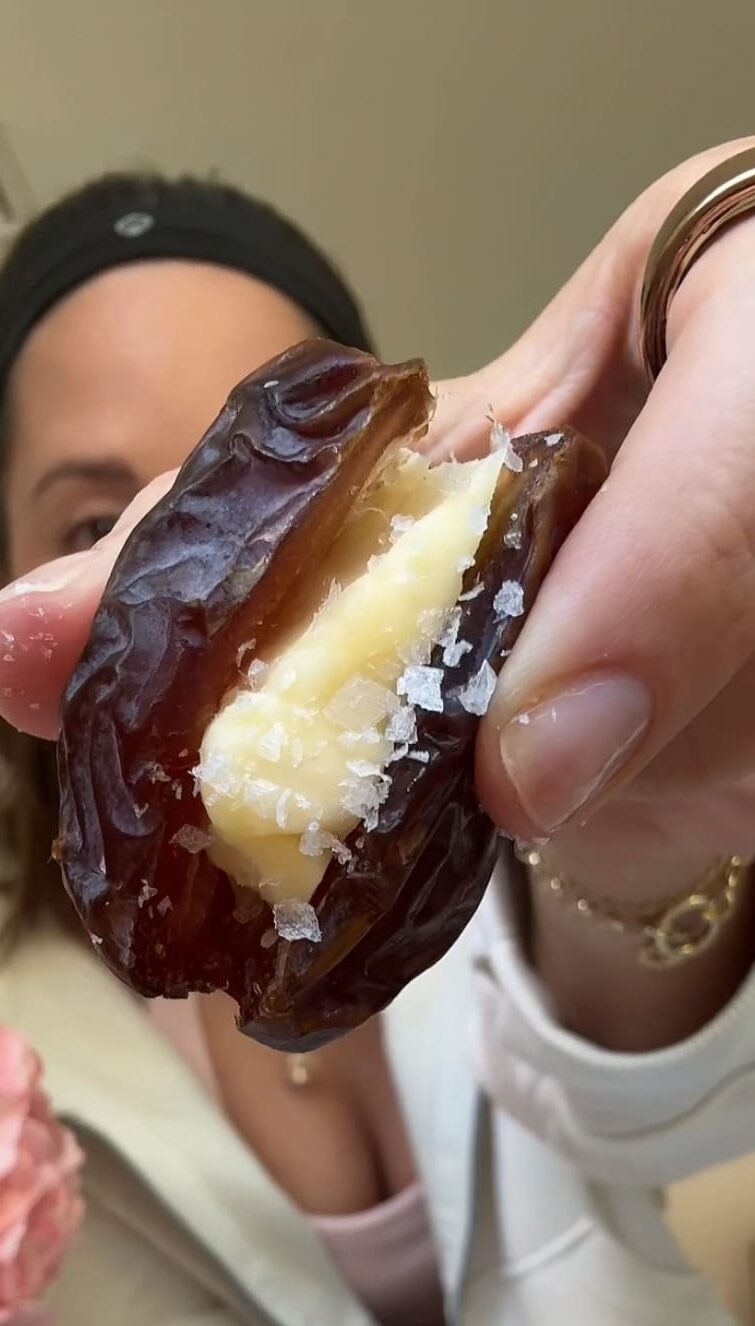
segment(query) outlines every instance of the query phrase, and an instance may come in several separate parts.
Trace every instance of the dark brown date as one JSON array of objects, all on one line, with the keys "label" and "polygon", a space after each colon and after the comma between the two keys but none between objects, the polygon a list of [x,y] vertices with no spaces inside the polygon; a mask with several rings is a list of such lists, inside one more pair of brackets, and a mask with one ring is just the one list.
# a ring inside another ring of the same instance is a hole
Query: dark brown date
[{"label": "dark brown date", "polygon": [[[497,854],[497,832],[476,801],[473,773],[477,718],[460,703],[459,691],[487,660],[496,671],[525,619],[492,611],[502,581],[520,582],[527,610],[555,554],[603,478],[603,462],[597,450],[573,433],[516,439],[525,467],[508,477],[464,586],[460,635],[474,647],[443,679],[443,713],[418,711],[418,748],[428,761],[405,758],[392,765],[390,790],[372,832],[359,826],[346,841],[353,855],[346,866],[332,861],[312,900],[323,938],[319,941],[271,939],[271,909],[256,890],[241,886],[212,863],[205,850],[187,850],[185,827],[207,830],[207,816],[192,775],[205,729],[238,677],[237,651],[252,638],[264,649],[336,535],[384,451],[397,438],[416,438],[426,429],[433,404],[421,362],[386,368],[367,355],[323,342],[308,342],[247,377],[183,467],[172,489],[134,530],[111,575],[85,651],[64,697],[59,757],[61,824],[56,849],[68,890],[99,953],[112,971],[142,995],[181,997],[192,991],[226,990],[239,1004],[241,1030],[281,1050],[310,1049],[355,1026],[380,1009],[451,946],[480,903]],[[514,516],[518,534],[506,540]]]}]

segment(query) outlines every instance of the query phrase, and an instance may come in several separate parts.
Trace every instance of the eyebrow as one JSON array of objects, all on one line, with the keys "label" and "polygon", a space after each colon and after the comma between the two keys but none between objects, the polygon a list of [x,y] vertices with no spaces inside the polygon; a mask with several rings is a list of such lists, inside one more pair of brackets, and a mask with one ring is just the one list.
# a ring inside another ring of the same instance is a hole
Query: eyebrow
[{"label": "eyebrow", "polygon": [[130,465],[122,461],[112,460],[72,461],[63,461],[45,472],[33,487],[32,496],[38,497],[56,482],[68,480],[83,480],[94,482],[137,486],[137,477]]}]

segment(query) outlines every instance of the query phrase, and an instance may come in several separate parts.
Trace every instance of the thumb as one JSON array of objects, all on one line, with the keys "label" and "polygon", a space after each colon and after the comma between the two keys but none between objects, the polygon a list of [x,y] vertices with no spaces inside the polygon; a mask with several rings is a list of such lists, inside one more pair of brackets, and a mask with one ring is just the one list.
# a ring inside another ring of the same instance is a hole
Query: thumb
[{"label": "thumb", "polygon": [[177,473],[173,471],[153,480],[128,506],[111,532],[91,549],[66,556],[38,568],[0,590],[0,718],[19,730],[44,739],[54,739],[58,733],[60,700],[85,645],[101,597],[118,554],[138,522],[169,489]]},{"label": "thumb", "polygon": [[[478,787],[494,819],[521,838],[548,836],[602,802],[606,795],[629,783],[701,715],[748,665],[755,652],[755,517],[750,496],[755,485],[754,414],[748,361],[755,315],[744,292],[737,310],[734,297],[726,306],[728,315],[712,326],[703,307],[682,328],[647,404],[623,446],[610,477],[565,544],[545,582],[510,660],[505,667],[478,745]],[[698,753],[697,778],[708,773],[710,750]],[[733,263],[734,281],[738,283],[743,263]]]}]

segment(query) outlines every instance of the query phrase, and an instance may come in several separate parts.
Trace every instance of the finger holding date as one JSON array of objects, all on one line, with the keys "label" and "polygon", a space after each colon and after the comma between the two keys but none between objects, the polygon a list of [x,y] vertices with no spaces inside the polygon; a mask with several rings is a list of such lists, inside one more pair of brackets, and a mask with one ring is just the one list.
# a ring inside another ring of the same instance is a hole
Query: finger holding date
[{"label": "finger holding date", "polygon": [[374,1014],[453,944],[481,901],[497,855],[497,831],[478,804],[474,786],[474,739],[502,666],[556,552],[605,476],[598,449],[569,431],[514,439],[495,426],[490,456],[465,463],[429,464],[414,447],[429,424],[433,402],[422,363],[385,366],[366,354],[317,340],[295,347],[245,380],[181,470],[172,488],[136,526],[115,564],[84,653],[64,697],[59,755],[61,822],[56,848],[69,892],[100,956],[116,974],[142,995],[181,997],[192,991],[226,990],[238,1003],[241,1030],[282,1050],[312,1049]]}]

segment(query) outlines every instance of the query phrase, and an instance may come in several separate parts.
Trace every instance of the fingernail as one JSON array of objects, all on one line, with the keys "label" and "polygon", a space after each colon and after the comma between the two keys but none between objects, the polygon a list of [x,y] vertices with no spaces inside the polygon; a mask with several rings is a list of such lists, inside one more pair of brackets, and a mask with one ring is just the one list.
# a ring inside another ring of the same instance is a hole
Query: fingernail
[{"label": "fingernail", "polygon": [[586,678],[517,715],[503,729],[499,738],[502,763],[534,828],[549,835],[595,799],[604,787],[618,774],[648,729],[653,705],[647,688],[639,681],[623,674]]},{"label": "fingernail", "polygon": [[84,551],[72,554],[56,563],[51,563],[32,572],[26,577],[13,581],[0,590],[0,604],[35,595],[56,594],[70,587],[81,575],[91,557],[89,552]]}]

